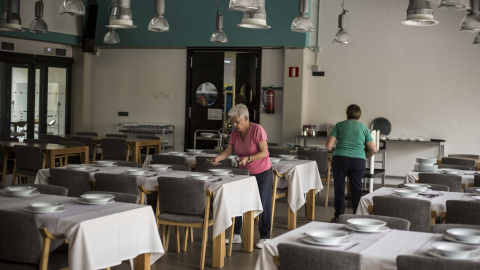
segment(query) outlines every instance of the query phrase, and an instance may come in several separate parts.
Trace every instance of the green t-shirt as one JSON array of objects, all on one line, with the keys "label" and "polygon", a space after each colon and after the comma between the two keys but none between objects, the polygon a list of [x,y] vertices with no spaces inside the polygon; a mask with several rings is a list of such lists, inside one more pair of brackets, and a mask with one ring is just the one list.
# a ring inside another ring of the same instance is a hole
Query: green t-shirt
[{"label": "green t-shirt", "polygon": [[330,135],[337,139],[336,149],[334,151],[334,155],[350,157],[355,158],[361,158],[365,159],[366,157],[364,149],[364,144],[373,140],[369,131],[367,127],[362,123],[358,121],[352,120],[345,120],[337,123]]}]

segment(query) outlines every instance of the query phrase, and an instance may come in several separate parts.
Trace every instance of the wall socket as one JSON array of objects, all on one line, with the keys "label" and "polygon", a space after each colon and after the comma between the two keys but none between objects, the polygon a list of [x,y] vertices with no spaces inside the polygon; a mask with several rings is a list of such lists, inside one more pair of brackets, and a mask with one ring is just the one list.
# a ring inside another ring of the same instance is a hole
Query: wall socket
[{"label": "wall socket", "polygon": [[173,94],[171,93],[165,92],[162,92],[155,94],[155,98],[160,99],[173,99]]}]

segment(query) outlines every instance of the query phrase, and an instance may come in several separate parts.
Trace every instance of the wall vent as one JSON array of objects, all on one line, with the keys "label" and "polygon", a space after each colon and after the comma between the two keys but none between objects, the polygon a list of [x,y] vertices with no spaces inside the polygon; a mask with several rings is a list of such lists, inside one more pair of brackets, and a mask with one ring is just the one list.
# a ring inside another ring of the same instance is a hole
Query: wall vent
[{"label": "wall vent", "polygon": [[62,49],[56,48],[55,53],[56,56],[66,56],[66,49]]},{"label": "wall vent", "polygon": [[1,50],[15,51],[14,50],[14,43],[5,42],[1,42]]}]

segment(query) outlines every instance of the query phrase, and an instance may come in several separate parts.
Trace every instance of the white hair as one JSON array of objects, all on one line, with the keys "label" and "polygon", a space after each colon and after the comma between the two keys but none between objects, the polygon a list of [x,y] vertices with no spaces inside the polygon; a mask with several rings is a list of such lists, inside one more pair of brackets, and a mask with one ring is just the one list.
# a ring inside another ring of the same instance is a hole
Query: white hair
[{"label": "white hair", "polygon": [[238,104],[233,107],[232,107],[228,113],[229,117],[238,116],[242,119],[244,119],[246,116],[248,120],[249,118],[249,112],[247,107],[243,104]]}]

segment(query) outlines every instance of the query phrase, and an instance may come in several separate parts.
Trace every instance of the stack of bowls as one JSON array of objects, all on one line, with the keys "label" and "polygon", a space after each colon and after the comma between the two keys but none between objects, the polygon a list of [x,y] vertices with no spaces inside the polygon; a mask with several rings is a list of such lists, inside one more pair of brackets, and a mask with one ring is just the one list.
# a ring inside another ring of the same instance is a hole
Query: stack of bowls
[{"label": "stack of bowls", "polygon": [[145,173],[145,170],[141,169],[128,169],[123,172],[128,175],[133,175],[137,176],[142,175]]},{"label": "stack of bowls", "polygon": [[52,212],[59,208],[63,206],[64,205],[60,203],[44,202],[34,202],[36,203],[32,203],[28,204],[28,208],[31,210],[39,212]]},{"label": "stack of bowls", "polygon": [[311,231],[304,232],[310,239],[319,244],[328,245],[338,245],[343,244],[344,240],[345,241],[349,234],[345,231],[331,230],[315,230]]},{"label": "stack of bowls", "polygon": [[467,259],[474,252],[478,251],[478,248],[476,247],[463,244],[452,243],[444,242],[436,242],[431,245],[434,249],[434,250],[441,254],[442,257],[445,257],[455,259]]},{"label": "stack of bowls", "polygon": [[112,199],[116,196],[110,194],[96,193],[91,193],[89,194],[84,194],[79,197],[81,198],[77,200],[77,202],[89,204],[103,204],[115,201]]},{"label": "stack of bowls", "polygon": [[296,155],[279,155],[282,159],[287,160],[294,160],[296,157]]},{"label": "stack of bowls", "polygon": [[227,169],[209,169],[209,170],[212,174],[216,176],[221,175],[226,175],[233,170]]},{"label": "stack of bowls", "polygon": [[480,244],[480,230],[472,229],[468,229],[458,228],[456,229],[447,229],[445,237],[449,240],[454,240],[458,242],[469,244]]},{"label": "stack of bowls", "polygon": [[172,166],[168,164],[152,164],[150,166],[149,164],[149,168],[152,170],[157,171],[166,171]]},{"label": "stack of bowls", "polygon": [[420,191],[411,189],[396,189],[395,191],[394,189],[394,194],[401,197],[412,198],[417,196]]},{"label": "stack of bowls", "polygon": [[403,185],[408,189],[413,190],[420,192],[426,191],[431,186],[427,184],[415,183],[408,183],[406,184]]},{"label": "stack of bowls", "polygon": [[199,154],[203,152],[203,150],[199,149],[187,149],[187,153],[188,152],[192,154]]},{"label": "stack of bowls", "polygon": [[201,135],[200,133],[201,137],[207,138],[211,138],[215,136],[215,133],[201,133]]},{"label": "stack of bowls", "polygon": [[415,169],[416,171],[425,172],[429,172],[433,171],[438,170],[438,165],[435,165],[436,161],[437,163],[437,158],[433,157],[418,157],[416,160],[417,164],[415,164]]},{"label": "stack of bowls", "polygon": [[363,218],[355,218],[353,219],[348,219],[347,221],[348,225],[359,231],[372,232],[376,232],[380,231],[382,227],[386,225],[386,222],[380,220]]},{"label": "stack of bowls", "polygon": [[85,165],[81,164],[74,164],[70,165],[68,165],[64,168],[71,170],[78,171],[83,171],[87,169],[87,167]]},{"label": "stack of bowls", "polygon": [[198,180],[207,180],[211,175],[212,174],[202,173],[191,173],[186,177]]}]

